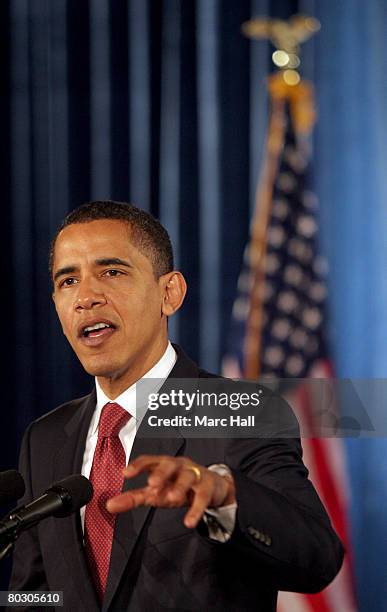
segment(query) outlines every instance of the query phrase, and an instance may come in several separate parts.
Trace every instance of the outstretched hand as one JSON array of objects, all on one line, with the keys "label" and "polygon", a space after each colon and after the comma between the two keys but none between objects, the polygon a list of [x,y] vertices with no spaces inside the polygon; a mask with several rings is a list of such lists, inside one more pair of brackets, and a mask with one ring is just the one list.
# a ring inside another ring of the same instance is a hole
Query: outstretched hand
[{"label": "outstretched hand", "polygon": [[187,457],[175,457],[159,455],[143,455],[130,462],[123,472],[125,478],[129,479],[135,477],[144,472],[148,472],[147,485],[142,488],[130,490],[108,500],[107,509],[113,513],[122,513],[139,506],[149,506],[170,508],[188,506],[189,509],[184,518],[184,523],[187,528],[195,528],[207,508],[215,508],[235,502],[235,486],[232,477],[224,477],[195,463]]}]

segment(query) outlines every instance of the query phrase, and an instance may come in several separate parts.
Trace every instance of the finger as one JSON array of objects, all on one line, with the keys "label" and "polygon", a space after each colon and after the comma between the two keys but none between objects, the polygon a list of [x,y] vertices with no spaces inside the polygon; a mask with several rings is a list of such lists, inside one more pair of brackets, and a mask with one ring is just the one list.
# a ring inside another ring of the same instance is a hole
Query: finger
[{"label": "finger", "polygon": [[124,468],[123,473],[126,478],[130,478],[134,477],[143,472],[151,469],[156,466],[165,456],[153,455],[141,455],[132,461]]},{"label": "finger", "polygon": [[184,519],[184,523],[187,528],[195,528],[203,516],[204,512],[209,505],[212,498],[213,490],[213,486],[212,481],[207,481],[207,485],[198,485],[198,489],[194,493],[192,504]]},{"label": "finger", "polygon": [[169,500],[165,491],[160,492],[160,491],[151,487],[145,487],[145,488],[128,491],[108,500],[106,507],[109,512],[116,513],[122,513],[137,507],[140,506],[163,507],[168,508],[177,506],[177,504],[172,502]]},{"label": "finger", "polygon": [[196,475],[193,470],[189,469],[185,466],[182,466],[174,483],[170,485],[170,489],[167,495],[168,499],[176,503],[181,503],[181,505],[186,502],[188,494],[194,486],[198,484],[198,480]]},{"label": "finger", "polygon": [[149,477],[148,480],[149,485],[155,487],[160,488],[171,482],[175,480],[181,468],[181,461],[177,458],[172,458],[166,457],[161,459],[159,463],[153,468]]},{"label": "finger", "polygon": [[120,513],[125,512],[141,505],[145,504],[147,496],[146,489],[138,489],[136,490],[128,491],[111,498],[107,502],[106,507],[109,512],[116,513]]}]

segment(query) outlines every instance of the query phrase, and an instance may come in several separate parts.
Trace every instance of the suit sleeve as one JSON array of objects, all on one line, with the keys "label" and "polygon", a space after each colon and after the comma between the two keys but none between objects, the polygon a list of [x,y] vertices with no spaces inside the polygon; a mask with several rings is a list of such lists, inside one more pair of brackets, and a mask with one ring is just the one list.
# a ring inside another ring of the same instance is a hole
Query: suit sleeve
[{"label": "suit sleeve", "polygon": [[[21,533],[15,545],[13,556],[13,562],[11,578],[9,586],[9,590],[24,590],[37,591],[49,590],[46,578],[36,527],[33,527]],[[20,500],[19,504],[25,504],[31,502],[35,495],[32,487],[31,468],[31,461],[30,438],[32,429],[34,425],[29,426],[24,435],[21,448],[19,464],[19,469],[25,481],[26,489],[24,497]]]},{"label": "suit sleeve", "polygon": [[[302,450],[297,419],[286,401],[276,394],[267,391],[256,413],[255,438],[234,438],[225,442],[223,462],[231,469],[235,481],[237,505],[235,525],[230,538],[224,543],[218,544],[212,541],[214,546],[222,546],[223,552],[249,566],[262,579],[278,590],[312,593],[322,590],[333,580],[342,565],[344,549],[331,524],[328,516],[308,476],[308,471],[302,460]],[[199,526],[199,532],[208,538],[208,531]]]},{"label": "suit sleeve", "polygon": [[264,567],[269,579],[278,590],[283,590],[314,593],[321,590],[331,582],[341,567],[344,551],[340,541],[333,529],[326,512],[312,484],[308,479],[308,472],[302,461],[302,447],[298,438],[272,438],[274,439],[235,440],[229,445],[225,462],[232,470],[236,485],[237,509],[235,530],[226,546],[232,546],[238,554],[246,555]]}]

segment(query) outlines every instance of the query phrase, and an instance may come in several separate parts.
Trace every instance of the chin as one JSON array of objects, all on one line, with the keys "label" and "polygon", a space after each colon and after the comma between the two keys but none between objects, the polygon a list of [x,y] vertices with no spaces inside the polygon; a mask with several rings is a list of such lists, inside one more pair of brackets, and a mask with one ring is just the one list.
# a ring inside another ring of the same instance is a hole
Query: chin
[{"label": "chin", "polygon": [[92,360],[87,360],[81,361],[83,367],[88,374],[92,376],[97,377],[112,378],[117,370],[116,364],[108,363],[105,361],[94,359]]}]

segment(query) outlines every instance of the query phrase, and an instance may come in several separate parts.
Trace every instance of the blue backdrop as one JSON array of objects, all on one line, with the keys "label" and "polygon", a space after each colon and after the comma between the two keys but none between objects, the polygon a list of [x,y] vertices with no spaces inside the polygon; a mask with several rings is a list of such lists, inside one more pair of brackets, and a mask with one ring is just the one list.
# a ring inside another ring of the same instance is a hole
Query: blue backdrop
[{"label": "blue backdrop", "polygon": [[[386,57],[387,7],[386,2],[375,0],[367,2],[345,0],[338,2],[316,3],[316,16],[323,22],[323,29],[317,38],[314,70],[320,115],[315,144],[316,176],[321,205],[321,226],[323,242],[330,263],[331,337],[338,376],[357,378],[385,378],[387,362],[387,327],[385,313],[387,301],[387,243],[386,239],[387,217],[387,183],[385,179],[387,152],[387,122],[386,118],[387,86],[385,77]],[[348,440],[347,446],[352,494],[351,513],[359,596],[361,610],[387,610],[387,572],[384,561],[387,542],[387,525],[384,514],[387,500],[387,441],[381,438],[370,440]]]},{"label": "blue backdrop", "polygon": [[[248,230],[267,122],[265,77],[270,68],[271,47],[266,41],[251,43],[240,35],[240,24],[257,13],[285,18],[298,11],[315,15],[322,23],[322,31],[304,46],[303,74],[314,81],[320,113],[314,141],[316,185],[321,207],[321,243],[330,263],[330,339],[338,375],[355,378],[383,377],[387,362],[387,326],[383,317],[387,302],[386,181],[386,46],[387,6],[384,0],[297,1],[273,0],[158,0],[3,0],[0,4],[0,120],[1,124],[0,167],[3,201],[1,259],[6,268],[2,276],[3,362],[2,370],[3,408],[0,417],[3,435],[0,453],[0,470],[14,466],[23,429],[35,417],[89,388],[91,382],[84,376],[61,335],[50,300],[50,286],[45,266],[50,235],[66,212],[83,201],[106,197],[131,201],[159,216],[171,232],[179,264],[189,279],[190,291],[186,307],[172,326],[172,334],[205,368],[218,369],[225,346],[233,298]],[[386,547],[387,529],[384,513],[387,500],[386,440],[348,440],[347,455],[352,491],[351,515],[360,610],[387,611]]]}]

